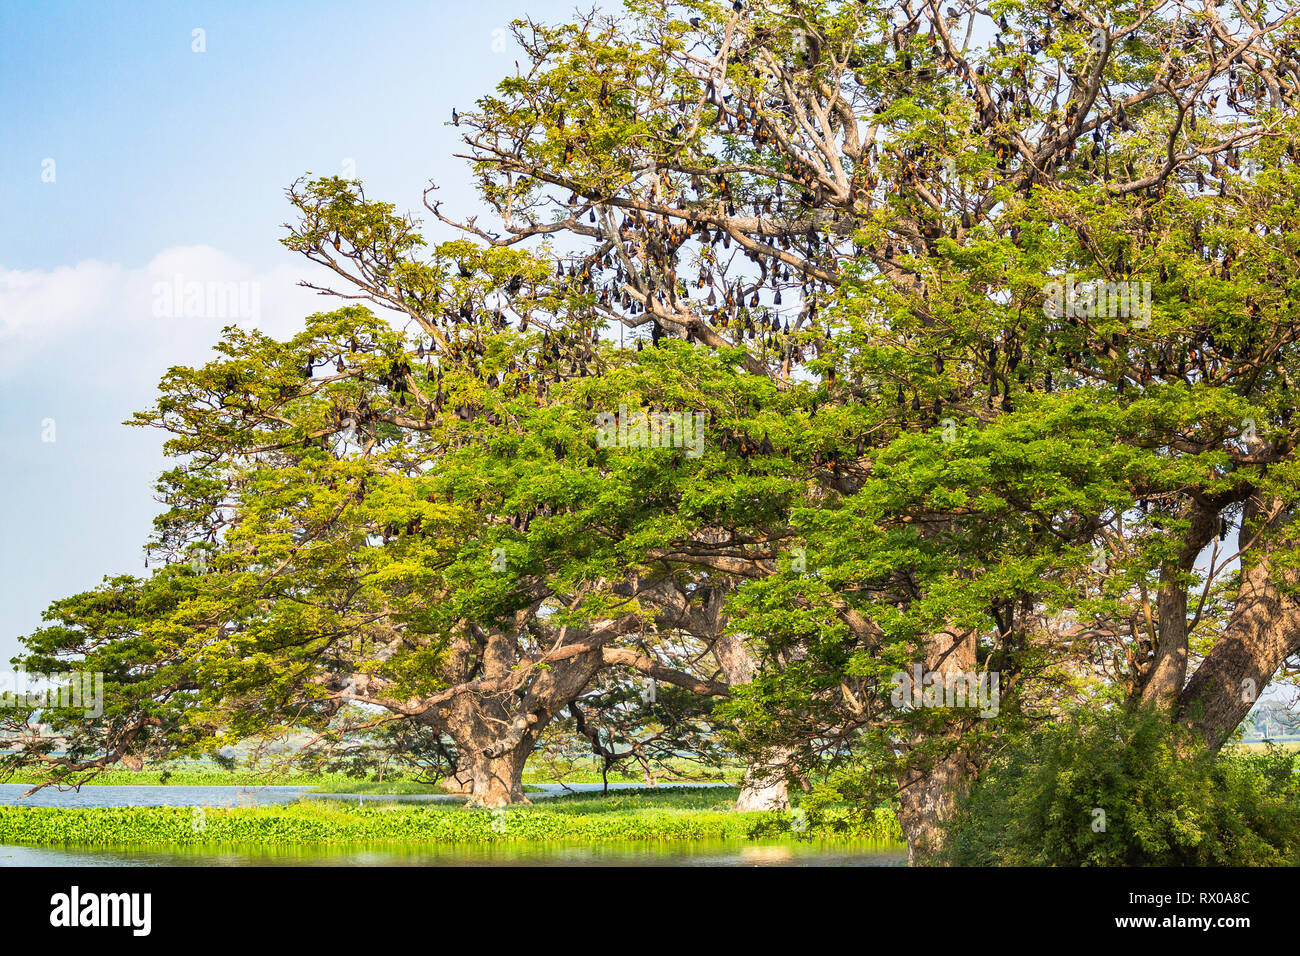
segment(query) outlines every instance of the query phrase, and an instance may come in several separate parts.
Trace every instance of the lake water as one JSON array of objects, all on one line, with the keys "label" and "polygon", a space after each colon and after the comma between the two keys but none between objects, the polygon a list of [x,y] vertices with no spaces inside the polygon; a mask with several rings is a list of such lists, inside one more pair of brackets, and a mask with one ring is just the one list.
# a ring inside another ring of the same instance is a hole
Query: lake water
[{"label": "lake water", "polygon": [[91,808],[145,806],[194,806],[227,807],[291,803],[298,800],[307,788],[291,786],[267,786],[249,787],[227,786],[113,785],[85,786],[77,790],[58,790],[51,787],[41,790],[29,797],[21,796],[30,786],[22,784],[0,784],[0,805]]},{"label": "lake water", "polygon": [[[0,846],[0,866],[94,867],[99,866],[482,866],[527,865],[585,866],[602,865],[637,866],[674,865],[701,866],[905,866],[905,848],[859,841],[812,840],[757,843],[747,841],[655,842],[624,841],[603,843],[383,844],[334,847],[244,845],[216,848],[72,848]],[[4,784],[0,786],[0,804],[68,807],[190,806],[249,806],[291,803],[301,799],[334,799],[365,803],[420,802],[463,799],[444,795],[391,795],[311,794],[307,788],[290,786],[87,786],[78,791],[44,790],[24,799],[25,785]],[[566,792],[600,791],[601,784],[544,785],[544,792],[528,794],[534,801]],[[610,784],[610,789],[639,789],[640,783]]]}]

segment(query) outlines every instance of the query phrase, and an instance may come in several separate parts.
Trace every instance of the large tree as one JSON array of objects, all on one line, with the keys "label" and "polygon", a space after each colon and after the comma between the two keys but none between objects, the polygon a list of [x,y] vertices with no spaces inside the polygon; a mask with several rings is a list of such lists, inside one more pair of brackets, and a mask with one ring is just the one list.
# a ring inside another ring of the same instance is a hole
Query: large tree
[{"label": "large tree", "polygon": [[[1289,540],[1294,247],[1295,9],[1212,4],[1047,2],[990,5],[921,3],[630,4],[624,16],[591,15],[564,26],[518,25],[529,63],[460,123],[501,229],[462,225],[496,248],[564,234],[607,319],[716,350],[745,345],[744,367],[798,402],[775,446],[794,436],[809,495],[767,537],[804,548],[795,573],[761,551],[733,548],[709,561],[710,574],[743,578],[748,617],[731,628],[763,645],[767,693],[751,709],[727,707],[770,754],[824,756],[865,731],[906,758],[897,770],[904,827],[915,850],[933,842],[987,727],[965,715],[900,717],[884,705],[891,669],[915,661],[938,673],[997,668],[1012,705],[1022,693],[1047,706],[1093,679],[1126,681],[1137,698],[1162,702],[1220,745],[1294,646]],[[1074,284],[1096,280],[1139,292],[1122,310],[1077,303]],[[1241,580],[1221,542],[1240,517]],[[1050,282],[1072,287],[1053,315]]]},{"label": "large tree", "polygon": [[[87,724],[66,713],[75,741],[34,742],[15,759],[45,762],[61,780],[79,780],[115,761],[310,728],[327,740],[362,727],[331,723],[343,705],[371,707],[377,721],[404,720],[442,733],[453,741],[459,763],[450,781],[486,805],[523,800],[522,764],[546,725],[579,698],[601,669],[619,668],[708,697],[728,692],[712,667],[697,664],[715,639],[699,596],[663,568],[629,568],[629,558],[672,533],[657,526],[687,478],[673,467],[681,448],[624,456],[597,447],[582,396],[550,376],[547,364],[566,368],[586,346],[554,330],[527,338],[513,358],[500,330],[489,356],[500,371],[479,367],[480,328],[469,318],[458,324],[466,356],[412,369],[408,339],[358,306],[308,319],[306,331],[286,344],[232,330],[220,348],[227,356],[199,369],[172,369],[157,407],[137,420],[169,431],[168,450],[185,460],[158,484],[165,511],[150,556],[162,566],[148,580],[118,579],[50,608],[51,626],[28,638],[27,668],[49,672],[69,656],[104,674],[117,721]],[[707,394],[710,384],[648,365],[628,372],[626,387]],[[587,387],[602,387],[600,378],[574,376]],[[312,374],[326,356],[327,374]]]},{"label": "large tree", "polygon": [[[1119,682],[1221,744],[1295,645],[1291,383],[1295,365],[1295,10],[1177,3],[661,3],[632,0],[623,12],[579,14],[566,25],[515,24],[524,58],[494,94],[456,113],[486,210],[454,212],[426,193],[429,212],[464,238],[427,248],[415,222],[337,178],[302,181],[289,192],[299,215],[286,244],[337,276],[321,290],[362,302],[316,317],[289,343],[230,332],[217,363],[169,375],[159,405],[138,420],[167,429],[182,465],[163,479],[159,548],[171,558],[209,549],[208,574],[166,571],[147,582],[122,582],[53,609],[61,624],[32,638],[34,655],[109,654],[128,699],[107,753],[121,757],[155,737],[185,741],[327,722],[348,701],[444,731],[456,741],[464,787],[490,803],[521,799],[518,772],[537,735],[607,668],[627,668],[720,699],[723,725],[751,762],[744,806],[782,806],[786,780],[864,746],[890,768],[914,856],[931,849],[988,736],[1103,682]],[[995,720],[966,710],[892,707],[891,674],[915,664],[932,673],[998,672],[1003,696]],[[707,422],[703,448],[605,448],[595,417],[699,410]],[[1088,309],[1050,284],[1151,282],[1128,310]],[[175,605],[161,621],[99,610],[118,591]],[[1239,572],[1220,544],[1238,524]]]}]

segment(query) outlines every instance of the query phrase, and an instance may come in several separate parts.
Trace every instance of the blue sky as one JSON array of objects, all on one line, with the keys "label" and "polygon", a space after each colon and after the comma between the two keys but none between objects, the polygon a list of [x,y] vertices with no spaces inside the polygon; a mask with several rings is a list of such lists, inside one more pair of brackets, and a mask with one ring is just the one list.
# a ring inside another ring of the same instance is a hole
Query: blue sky
[{"label": "blue sky", "polygon": [[[261,288],[259,326],[275,333],[291,332],[305,314],[331,305],[296,287],[310,266],[277,243],[289,214],[282,190],[299,175],[341,173],[349,161],[371,195],[416,210],[428,179],[438,181],[449,211],[474,207],[467,168],[452,156],[459,143],[447,119],[512,71],[516,49],[499,41],[510,20],[526,15],[554,22],[572,12],[572,0],[481,0],[475,3],[170,3],[54,2],[0,4],[0,210],[0,509],[0,659],[7,660],[51,600],[95,585],[105,573],[143,572],[141,548],[159,506],[152,500],[152,481],[164,465],[159,434],[119,425],[150,402],[167,366],[201,361],[224,321],[217,318],[156,318],[150,309],[153,282],[176,275],[203,282],[249,281]],[[194,52],[195,30],[201,30],[204,52]]]}]

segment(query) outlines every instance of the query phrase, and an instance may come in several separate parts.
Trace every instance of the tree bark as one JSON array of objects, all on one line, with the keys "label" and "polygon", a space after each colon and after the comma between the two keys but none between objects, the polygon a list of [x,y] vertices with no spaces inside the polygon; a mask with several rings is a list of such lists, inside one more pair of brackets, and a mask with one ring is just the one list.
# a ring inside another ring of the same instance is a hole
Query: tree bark
[{"label": "tree bark", "polygon": [[[904,747],[910,754],[899,776],[899,822],[908,846],[909,865],[925,865],[943,846],[945,826],[951,819],[957,801],[970,782],[969,759],[961,747],[961,738],[970,725],[963,719],[940,734],[920,733],[911,736]],[[948,630],[931,635],[927,640],[924,666],[925,672],[948,676],[973,673],[975,668],[975,632],[956,632]]]},{"label": "tree bark", "polygon": [[786,810],[790,805],[788,790],[787,770],[784,761],[790,756],[790,751],[784,747],[773,751],[763,759],[750,762],[746,769],[736,804],[737,811],[753,811]]},{"label": "tree bark", "polygon": [[1293,590],[1300,587],[1300,571],[1283,565],[1274,557],[1279,550],[1293,548],[1297,540],[1291,517],[1277,502],[1261,503],[1251,500],[1241,534],[1258,538],[1243,554],[1241,584],[1233,612],[1223,633],[1181,693],[1178,710],[1184,721],[1200,733],[1207,745],[1217,750],[1228,739],[1286,658],[1300,651],[1300,606]]},{"label": "tree bark", "polygon": [[[749,759],[736,804],[736,810],[753,811],[787,810],[789,806],[787,762],[792,752],[790,748],[773,748]],[[751,682],[757,674],[758,663],[740,636],[720,632],[713,644],[714,654],[729,686]]]},{"label": "tree bark", "polygon": [[1178,557],[1161,566],[1161,583],[1157,598],[1156,638],[1151,650],[1152,660],[1139,662],[1147,667],[1141,679],[1140,697],[1143,702],[1159,705],[1170,711],[1174,708],[1187,680],[1188,654],[1188,594],[1186,576],[1193,568],[1204,547],[1213,539],[1218,524],[1219,508],[1200,501],[1194,501],[1189,508],[1190,525]]},{"label": "tree bark", "polygon": [[[426,722],[441,728],[457,742],[458,769],[447,781],[447,789],[467,795],[475,803],[491,807],[528,802],[523,789],[522,776],[526,762],[547,723],[576,699],[605,663],[606,642],[619,633],[619,622],[615,621],[589,629],[571,628],[571,647],[583,649],[569,656],[555,656],[545,668],[517,668],[519,656],[514,633],[498,629],[477,631],[483,677],[508,681],[493,691],[464,691],[451,698],[425,717]],[[468,660],[475,648],[465,642],[455,648]]]},{"label": "tree bark", "polygon": [[909,767],[900,780],[898,818],[907,843],[909,866],[925,865],[933,855],[943,848],[945,826],[952,818],[957,799],[969,784],[968,762],[964,753],[954,749],[952,753]]},{"label": "tree bark", "polygon": [[535,741],[529,740],[500,756],[493,757],[483,752],[467,754],[463,756],[455,773],[444,782],[447,791],[465,794],[473,803],[488,807],[496,807],[529,802],[523,788],[522,777],[527,758]]}]

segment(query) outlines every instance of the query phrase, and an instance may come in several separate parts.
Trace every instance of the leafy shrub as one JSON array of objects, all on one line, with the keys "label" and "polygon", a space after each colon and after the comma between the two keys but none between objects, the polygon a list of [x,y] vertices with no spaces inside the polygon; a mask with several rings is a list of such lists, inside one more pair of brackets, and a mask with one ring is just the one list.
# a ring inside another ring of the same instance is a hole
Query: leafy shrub
[{"label": "leafy shrub", "polygon": [[1217,754],[1204,749],[1187,731],[1171,726],[1167,718],[1152,710],[1116,707],[1079,713],[1017,739],[991,763],[961,805],[949,832],[945,861],[957,865],[1294,865],[1300,861],[1300,784],[1295,773],[1296,756],[1274,748],[1265,754]]},{"label": "leafy shrub", "polygon": [[854,798],[857,792],[846,793],[831,783],[816,784],[808,793],[792,795],[795,805],[791,811],[767,811],[757,814],[749,835],[756,837],[792,835],[799,838],[812,839],[840,838],[869,840],[875,842],[898,843],[904,840],[893,803],[869,802]]}]

